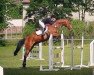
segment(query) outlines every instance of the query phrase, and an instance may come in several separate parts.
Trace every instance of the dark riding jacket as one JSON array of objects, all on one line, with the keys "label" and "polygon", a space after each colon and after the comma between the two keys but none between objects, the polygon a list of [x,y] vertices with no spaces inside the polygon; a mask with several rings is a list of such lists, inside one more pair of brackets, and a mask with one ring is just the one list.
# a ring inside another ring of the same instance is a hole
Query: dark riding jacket
[{"label": "dark riding jacket", "polygon": [[45,24],[49,24],[51,25],[55,22],[50,19],[52,18],[46,18],[41,21]]}]

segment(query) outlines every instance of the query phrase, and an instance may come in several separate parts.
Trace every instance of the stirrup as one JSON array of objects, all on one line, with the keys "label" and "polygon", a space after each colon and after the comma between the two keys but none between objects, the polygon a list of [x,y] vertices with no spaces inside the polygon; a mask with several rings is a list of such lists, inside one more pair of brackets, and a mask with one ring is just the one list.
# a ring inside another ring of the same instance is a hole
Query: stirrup
[{"label": "stirrup", "polygon": [[46,28],[43,29],[43,35],[45,32]]},{"label": "stirrup", "polygon": [[44,28],[44,32],[46,29],[47,28]]},{"label": "stirrup", "polygon": [[43,35],[46,33],[43,31],[42,34]]}]

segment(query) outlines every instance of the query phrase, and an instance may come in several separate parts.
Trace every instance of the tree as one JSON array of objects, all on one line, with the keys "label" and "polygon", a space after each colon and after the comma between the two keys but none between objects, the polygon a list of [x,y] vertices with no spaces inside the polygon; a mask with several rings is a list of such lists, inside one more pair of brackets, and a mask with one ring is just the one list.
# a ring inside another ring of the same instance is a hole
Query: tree
[{"label": "tree", "polygon": [[85,38],[93,39],[94,37],[93,33],[94,35],[94,23],[92,22],[88,24],[85,28]]},{"label": "tree", "polygon": [[85,23],[82,21],[76,20],[72,20],[73,29],[72,33],[73,31],[75,38],[81,38],[83,32],[84,34],[85,31]]},{"label": "tree", "polygon": [[23,17],[22,16],[22,2],[20,2],[16,3],[15,0],[7,0],[6,5],[6,18],[8,19],[12,18],[15,19]]},{"label": "tree", "polygon": [[[94,0],[72,0],[73,2],[74,7],[78,12],[79,10],[79,20],[81,18],[82,21],[85,21],[85,13],[86,11],[90,11],[91,6],[91,2]],[[80,16],[81,13],[82,16]]]},{"label": "tree", "polygon": [[[47,12],[53,13],[57,18],[66,18],[70,16],[73,8],[72,9],[72,4],[70,3],[73,3],[68,0],[67,1],[65,0],[57,0],[59,1],[55,0],[32,0],[30,4],[28,11],[27,9],[28,13],[27,14],[31,12],[31,11],[38,12],[39,16],[38,14],[39,18],[40,18],[48,14]],[[46,10],[42,12],[43,9],[40,8],[46,8]],[[37,14],[37,13],[36,12],[36,14]],[[37,19],[38,19],[38,18],[37,17]]]},{"label": "tree", "polygon": [[6,27],[7,25],[5,23],[5,17],[4,19],[5,11],[6,11],[5,8],[6,8],[5,5],[6,1],[4,0],[0,0],[0,31]]},{"label": "tree", "polygon": [[[6,26],[7,28],[7,24],[5,22],[5,17],[4,19],[5,11],[5,2],[7,1],[3,0],[0,0],[0,31],[4,29]],[[0,40],[0,46],[4,46],[5,44],[5,40]],[[0,39],[2,39],[4,35],[2,33],[0,36]]]},{"label": "tree", "polygon": [[21,3],[17,4],[16,4],[14,0],[0,0],[0,31],[7,27],[6,20],[10,19],[11,18],[21,18],[22,14],[20,14],[21,11],[20,10],[22,7]]}]

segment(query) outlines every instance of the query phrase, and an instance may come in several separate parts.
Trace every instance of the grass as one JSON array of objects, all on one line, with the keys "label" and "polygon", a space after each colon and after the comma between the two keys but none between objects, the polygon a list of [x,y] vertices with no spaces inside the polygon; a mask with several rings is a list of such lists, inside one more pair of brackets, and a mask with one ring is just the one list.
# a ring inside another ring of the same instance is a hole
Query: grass
[{"label": "grass", "polygon": [[91,69],[87,69],[75,70],[62,70],[62,69],[58,71],[48,71],[50,72],[44,71],[42,72],[41,70],[41,72],[37,69],[39,68],[29,68],[25,69],[15,68],[6,68],[5,71],[5,75],[92,75],[92,70]]},{"label": "grass", "polygon": [[[39,70],[39,66],[42,65],[47,66],[48,64],[48,59],[47,61],[48,57],[48,51],[47,46],[44,46],[43,49],[43,58],[46,60],[28,60],[27,63],[27,68],[25,69],[20,68],[22,67],[22,61],[20,60],[22,56],[22,52],[20,51],[18,55],[19,56],[14,57],[13,55],[14,49],[15,51],[15,46],[7,46],[5,47],[0,47],[0,67],[1,65],[4,69],[4,75],[49,75],[47,74],[52,75],[62,75],[60,74],[65,75],[92,75],[92,69],[90,68],[86,69],[88,68],[84,68],[79,70],[68,70],[60,69],[59,71],[55,72],[56,71],[48,72],[40,72]],[[69,65],[71,62],[71,49],[69,48],[70,44],[69,46],[65,46],[65,65]],[[87,45],[84,45],[84,58],[83,63],[86,65],[88,65],[89,61],[88,63],[89,59],[89,44],[85,44]],[[74,64],[80,64],[80,49],[75,48],[74,51]],[[58,62],[60,61],[60,57],[58,58],[54,58],[55,63],[56,61]],[[62,50],[57,49],[59,50],[55,50],[54,53],[57,53],[61,51]]]}]

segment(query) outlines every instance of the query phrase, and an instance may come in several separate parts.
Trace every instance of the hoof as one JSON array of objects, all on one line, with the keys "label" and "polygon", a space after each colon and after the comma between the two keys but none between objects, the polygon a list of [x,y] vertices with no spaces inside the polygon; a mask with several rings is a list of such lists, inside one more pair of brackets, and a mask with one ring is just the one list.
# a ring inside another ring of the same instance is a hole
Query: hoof
[{"label": "hoof", "polygon": [[23,68],[26,68],[26,64],[23,64]]},{"label": "hoof", "polygon": [[26,68],[25,64],[24,66],[23,64],[23,68]]},{"label": "hoof", "polygon": [[14,56],[16,56],[18,54],[14,52]]}]

